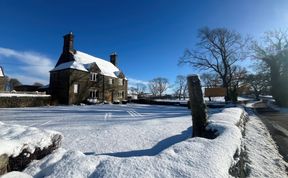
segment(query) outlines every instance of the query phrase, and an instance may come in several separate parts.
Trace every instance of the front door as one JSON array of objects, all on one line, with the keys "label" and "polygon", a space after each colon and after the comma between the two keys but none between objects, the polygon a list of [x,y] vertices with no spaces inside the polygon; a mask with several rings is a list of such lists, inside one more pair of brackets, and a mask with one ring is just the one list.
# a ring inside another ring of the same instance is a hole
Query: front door
[{"label": "front door", "polygon": [[111,102],[113,102],[113,91],[109,91],[108,101]]}]

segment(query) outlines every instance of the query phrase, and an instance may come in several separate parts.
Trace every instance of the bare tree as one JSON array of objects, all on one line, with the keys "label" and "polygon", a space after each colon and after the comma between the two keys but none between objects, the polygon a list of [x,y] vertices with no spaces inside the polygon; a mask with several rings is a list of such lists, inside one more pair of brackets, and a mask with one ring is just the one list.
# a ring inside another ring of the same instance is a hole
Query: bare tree
[{"label": "bare tree", "polygon": [[137,83],[136,86],[137,94],[139,95],[144,94],[147,88],[145,84],[141,83]]},{"label": "bare tree", "polygon": [[269,76],[267,74],[263,73],[260,73],[256,74],[250,74],[246,77],[245,82],[247,84],[253,89],[253,94],[254,94],[256,99],[258,100],[260,94],[266,94],[268,91],[270,81],[269,80]]},{"label": "bare tree", "polygon": [[288,36],[287,31],[277,30],[274,31],[266,32],[263,38],[261,43],[254,40],[252,44],[252,49],[255,53],[254,57],[260,60],[265,63],[264,68],[265,66],[268,68],[263,70],[270,70],[271,87],[271,92],[273,97],[278,105],[283,106],[288,106],[288,89],[287,85],[288,79],[288,74],[287,70],[288,64]]},{"label": "bare tree", "polygon": [[153,96],[160,96],[160,98],[167,89],[168,89],[169,85],[168,79],[161,77],[157,77],[159,78],[155,78],[150,81],[148,85],[151,93],[152,93]]},{"label": "bare tree", "polygon": [[200,78],[201,78],[202,83],[203,82],[205,87],[209,88],[213,88],[221,86],[221,80],[219,76],[217,74],[213,73],[203,73]]},{"label": "bare tree", "polygon": [[226,101],[230,100],[229,95],[229,88],[231,83],[232,77],[237,69],[235,65],[237,61],[244,59],[246,55],[243,50],[248,39],[243,39],[240,34],[234,31],[231,31],[225,28],[221,28],[209,29],[207,26],[199,30],[199,37],[200,41],[197,45],[197,48],[193,50],[186,50],[183,57],[179,59],[179,64],[191,64],[195,68],[201,70],[206,70],[214,72],[221,78],[222,83],[222,87],[227,88],[227,95],[225,98]]},{"label": "bare tree", "polygon": [[145,93],[146,89],[147,88],[145,84],[141,83],[135,83],[137,84],[133,87],[131,87],[129,88],[133,95],[134,94],[139,95],[143,95]]},{"label": "bare tree", "polygon": [[186,76],[181,75],[177,75],[175,83],[175,94],[180,101],[182,97],[184,100],[188,94],[188,91],[187,80]]},{"label": "bare tree", "polygon": [[137,88],[135,87],[129,87],[129,89],[133,95],[137,95],[138,93]]}]

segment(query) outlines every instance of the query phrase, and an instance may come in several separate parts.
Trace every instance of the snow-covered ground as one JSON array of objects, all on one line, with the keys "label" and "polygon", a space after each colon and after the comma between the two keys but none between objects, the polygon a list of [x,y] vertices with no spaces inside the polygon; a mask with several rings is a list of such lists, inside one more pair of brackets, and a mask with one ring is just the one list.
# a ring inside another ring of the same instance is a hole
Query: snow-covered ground
[{"label": "snow-covered ground", "polygon": [[277,147],[269,132],[265,126],[257,116],[250,112],[249,120],[246,124],[245,136],[243,140],[243,145],[246,149],[247,157],[246,170],[250,173],[248,177],[266,177],[281,178],[288,177],[287,174],[288,164],[284,161],[282,156],[278,153]]},{"label": "snow-covered ground", "polygon": [[53,131],[38,129],[34,127],[30,127],[18,125],[5,124],[1,122],[0,123],[0,155],[4,154],[15,157],[17,156],[25,149],[32,153],[34,152],[36,148],[40,148],[41,149],[46,148],[53,144],[57,140],[61,140],[62,136],[60,133]]},{"label": "snow-covered ground", "polygon": [[0,97],[50,97],[50,95],[47,95],[42,93],[38,93],[37,95],[37,93],[31,94],[33,93],[26,94],[28,93],[0,93]]},{"label": "snow-covered ground", "polygon": [[57,177],[176,177],[229,177],[229,169],[235,162],[233,157],[236,151],[239,150],[241,141],[241,133],[239,129],[235,124],[238,123],[243,110],[236,108],[232,108],[210,117],[211,128],[217,129],[220,135],[217,139],[211,140],[200,138],[190,138],[192,133],[190,111],[184,107],[179,107],[139,105],[100,105],[96,106],[54,107],[39,108],[7,109],[0,109],[1,121],[11,124],[21,124],[60,131],[64,136],[64,142],[63,149],[60,149],[53,154],[31,164],[24,172],[36,177],[42,177],[46,176]]},{"label": "snow-covered ground", "polygon": [[[0,109],[0,121],[9,124],[17,124],[59,131],[64,135],[63,145],[61,149],[39,161],[34,161],[24,172],[35,177],[43,177],[47,176],[54,177],[222,177],[230,177],[228,169],[236,163],[235,152],[240,152],[241,142],[241,129],[237,126],[243,113],[243,110],[239,108],[230,108],[222,111],[218,110],[210,110],[209,127],[213,129],[217,129],[219,136],[215,139],[211,140],[202,138],[190,138],[192,132],[190,111],[185,107],[138,105],[132,105],[112,105],[78,106],[45,107],[33,108],[6,108]],[[251,132],[250,139],[252,139],[260,131]],[[261,164],[254,169],[250,171],[261,171]],[[269,177],[275,177],[273,172],[267,175]],[[284,178],[286,174],[281,173],[275,175],[283,175]],[[15,172],[11,174],[18,175]]]},{"label": "snow-covered ground", "polygon": [[[173,136],[180,134],[191,127],[191,119],[190,112],[187,108],[183,107],[151,106],[145,105],[99,105],[95,106],[74,106],[52,107],[26,108],[6,108],[0,109],[0,121],[9,124],[16,124],[30,126],[58,131],[64,135],[63,148],[69,150],[75,150],[87,153],[93,153],[97,154],[121,152],[125,151],[147,149],[151,148],[160,141]],[[190,134],[182,135],[182,140],[188,138]]]},{"label": "snow-covered ground", "polygon": [[[225,102],[225,98],[223,97],[211,97],[212,102]],[[238,96],[237,99],[239,101],[250,101],[254,99],[252,98],[245,97],[239,96]],[[209,97],[204,97],[204,101],[208,102],[209,101]]]}]

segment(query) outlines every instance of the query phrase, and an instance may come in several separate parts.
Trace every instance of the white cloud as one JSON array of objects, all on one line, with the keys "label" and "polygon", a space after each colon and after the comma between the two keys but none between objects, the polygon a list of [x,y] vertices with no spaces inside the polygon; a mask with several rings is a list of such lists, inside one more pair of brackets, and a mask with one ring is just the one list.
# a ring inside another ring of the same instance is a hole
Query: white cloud
[{"label": "white cloud", "polygon": [[29,76],[25,75],[23,75],[15,74],[11,77],[14,78],[18,79],[21,83],[26,84],[34,84],[36,82],[40,83],[44,85],[48,84],[49,82],[49,80],[47,79],[42,79],[38,77]]},{"label": "white cloud", "polygon": [[27,84],[32,84],[32,83],[41,81],[41,83],[45,84],[49,83],[49,72],[54,66],[52,59],[49,58],[44,55],[35,52],[27,51],[18,51],[13,49],[5,48],[0,47],[0,57],[5,58],[10,58],[18,61],[24,64],[21,66],[12,66],[14,67],[9,66],[14,72],[7,75],[11,75],[10,77],[18,78],[22,83]]},{"label": "white cloud", "polygon": [[131,78],[128,77],[128,87],[134,87],[139,83],[146,85],[148,85],[148,83],[150,82],[137,79]]}]

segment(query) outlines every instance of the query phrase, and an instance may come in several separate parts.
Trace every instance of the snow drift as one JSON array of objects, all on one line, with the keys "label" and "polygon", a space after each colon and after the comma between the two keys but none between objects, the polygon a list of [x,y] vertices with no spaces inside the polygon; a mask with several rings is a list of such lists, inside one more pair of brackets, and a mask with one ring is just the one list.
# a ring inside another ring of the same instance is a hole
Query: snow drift
[{"label": "snow drift", "polygon": [[17,125],[11,125],[0,122],[0,161],[1,165],[0,170],[0,174],[6,173],[4,172],[9,171],[14,171],[12,170],[20,171],[24,169],[33,159],[41,159],[45,156],[51,153],[51,152],[59,147],[63,136],[59,133],[54,131],[45,130],[41,130],[37,128]]},{"label": "snow drift", "polygon": [[241,139],[241,130],[237,126],[244,111],[239,108],[224,109],[221,113],[212,115],[209,119],[209,128],[216,130],[219,136],[212,140],[201,138],[191,138],[173,145],[156,155],[149,156],[145,155],[142,156],[130,154],[126,152],[114,154],[114,156],[102,154],[96,155],[86,155],[82,152],[59,149],[52,154],[39,161],[34,161],[24,172],[35,177],[43,177],[47,176],[52,177],[222,177],[230,177],[229,172],[230,167],[235,164],[234,155],[240,149]]}]

